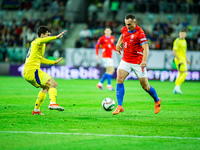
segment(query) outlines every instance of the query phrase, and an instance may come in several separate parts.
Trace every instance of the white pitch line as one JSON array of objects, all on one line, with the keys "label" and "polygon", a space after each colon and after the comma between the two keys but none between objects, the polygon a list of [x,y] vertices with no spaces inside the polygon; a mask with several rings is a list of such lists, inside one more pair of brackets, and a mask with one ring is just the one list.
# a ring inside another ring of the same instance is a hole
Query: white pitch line
[{"label": "white pitch line", "polygon": [[113,135],[103,134],[99,134],[83,133],[70,133],[54,132],[40,132],[24,131],[0,131],[0,133],[18,133],[33,134],[47,134],[52,135],[50,134],[55,135],[75,135],[90,136],[95,136],[110,137],[122,137],[137,138],[155,138],[160,139],[158,138],[163,139],[179,139],[194,140],[200,140],[200,137],[181,137],[165,136],[147,136],[131,135]]}]

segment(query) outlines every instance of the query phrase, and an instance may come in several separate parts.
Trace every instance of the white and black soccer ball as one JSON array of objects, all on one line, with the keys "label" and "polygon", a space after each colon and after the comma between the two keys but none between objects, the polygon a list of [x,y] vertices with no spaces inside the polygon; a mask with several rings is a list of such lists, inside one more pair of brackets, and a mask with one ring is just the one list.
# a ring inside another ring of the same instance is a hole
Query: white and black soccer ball
[{"label": "white and black soccer ball", "polygon": [[109,98],[105,98],[102,102],[102,108],[106,111],[110,111],[114,109],[115,107],[115,101],[113,99]]}]

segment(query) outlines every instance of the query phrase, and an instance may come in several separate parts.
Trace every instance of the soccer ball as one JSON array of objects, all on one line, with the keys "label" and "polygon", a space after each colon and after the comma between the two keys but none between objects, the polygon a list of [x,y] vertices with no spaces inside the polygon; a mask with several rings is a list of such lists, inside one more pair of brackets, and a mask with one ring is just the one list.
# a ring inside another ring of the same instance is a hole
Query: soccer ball
[{"label": "soccer ball", "polygon": [[115,107],[115,101],[113,99],[109,98],[105,98],[102,102],[102,108],[106,111],[110,111],[114,109]]}]

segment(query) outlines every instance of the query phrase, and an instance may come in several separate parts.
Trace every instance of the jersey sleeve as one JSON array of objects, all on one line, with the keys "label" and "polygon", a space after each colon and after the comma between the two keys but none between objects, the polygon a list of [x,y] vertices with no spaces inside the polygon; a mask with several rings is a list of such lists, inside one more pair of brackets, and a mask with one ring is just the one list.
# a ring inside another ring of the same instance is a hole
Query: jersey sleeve
[{"label": "jersey sleeve", "polygon": [[43,57],[41,63],[46,64],[52,65],[55,64],[55,61],[51,60],[49,60]]},{"label": "jersey sleeve", "polygon": [[101,44],[102,39],[101,41],[101,39],[103,38],[100,37],[97,42],[96,47],[95,45],[96,53],[97,57],[99,54],[99,47]]},{"label": "jersey sleeve", "polygon": [[124,32],[124,28],[125,28],[124,26],[121,30],[121,34],[122,33]]},{"label": "jersey sleeve", "polygon": [[56,36],[50,36],[52,37],[39,38],[38,38],[36,42],[37,42],[38,45],[40,45],[44,43],[47,43],[53,40],[56,40]]},{"label": "jersey sleeve", "polygon": [[145,31],[141,31],[138,33],[138,37],[140,45],[144,45],[142,44],[148,43],[146,37],[145,33],[143,32]]},{"label": "jersey sleeve", "polygon": [[178,44],[178,37],[173,43],[173,50],[177,50]]}]

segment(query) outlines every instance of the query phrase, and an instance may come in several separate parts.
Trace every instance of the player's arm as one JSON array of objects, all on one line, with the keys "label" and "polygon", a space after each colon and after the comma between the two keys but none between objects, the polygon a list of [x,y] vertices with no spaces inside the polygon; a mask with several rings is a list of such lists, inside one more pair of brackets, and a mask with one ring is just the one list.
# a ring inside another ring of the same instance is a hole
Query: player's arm
[{"label": "player's arm", "polygon": [[179,63],[183,63],[180,61],[180,59],[177,53],[178,41],[178,39],[176,39],[173,44],[173,53],[174,57],[175,57],[181,62]]},{"label": "player's arm", "polygon": [[43,57],[41,63],[51,65],[57,64],[64,58],[62,57],[56,61],[50,60],[47,59]]},{"label": "player's arm", "polygon": [[38,39],[37,42],[39,45],[44,44],[42,43],[47,43],[54,40],[59,39],[63,37],[63,33],[64,35],[67,31],[66,30],[64,31],[58,35],[56,36],[52,36],[41,38]]},{"label": "player's arm", "polygon": [[100,40],[99,38],[95,47],[96,53],[96,60],[100,59],[99,58],[99,48],[101,44],[101,37]]},{"label": "player's arm", "polygon": [[[190,65],[190,61],[188,60],[187,56],[185,56],[187,64]],[[185,55],[186,55],[186,54],[185,53]]]},{"label": "player's arm", "polygon": [[37,40],[37,44],[40,45],[44,43],[47,43],[57,39],[56,36],[49,36],[51,37],[38,38]]},{"label": "player's arm", "polygon": [[100,44],[98,42],[95,47],[96,53],[96,60],[100,59],[99,58],[99,48]]},{"label": "player's arm", "polygon": [[143,51],[143,58],[141,63],[140,66],[141,67],[143,68],[147,66],[146,62],[149,54],[149,48],[148,43],[144,43],[143,45],[142,43]]},{"label": "player's arm", "polygon": [[[116,51],[115,43],[114,41],[112,44],[112,49]],[[113,40],[115,41],[115,39]]]},{"label": "player's arm", "polygon": [[121,34],[116,45],[116,51],[121,55],[122,48],[121,45],[123,42],[123,38]]}]

